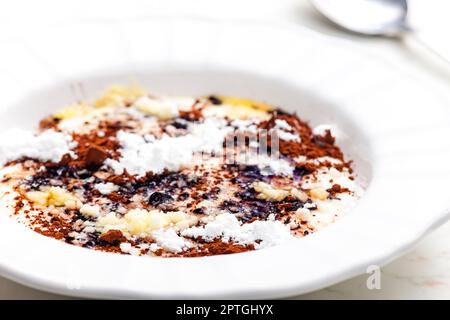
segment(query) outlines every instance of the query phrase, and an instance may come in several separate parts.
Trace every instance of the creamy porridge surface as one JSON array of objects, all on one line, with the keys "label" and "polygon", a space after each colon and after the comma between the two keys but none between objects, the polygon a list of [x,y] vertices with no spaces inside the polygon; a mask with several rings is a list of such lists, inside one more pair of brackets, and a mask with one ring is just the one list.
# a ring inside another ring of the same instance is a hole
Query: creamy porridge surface
[{"label": "creamy porridge surface", "polygon": [[189,97],[155,96],[138,87],[113,86],[94,102],[82,102],[69,106],[42,120],[37,131],[14,129],[0,134],[0,206],[10,212],[10,216],[38,233],[81,247],[124,254],[167,257],[190,257],[234,253],[265,248],[316,232],[339,218],[354,206],[363,191],[355,179],[351,164],[343,155],[328,127],[322,125],[313,129],[296,115],[287,113],[267,104],[240,98],[219,96]]}]

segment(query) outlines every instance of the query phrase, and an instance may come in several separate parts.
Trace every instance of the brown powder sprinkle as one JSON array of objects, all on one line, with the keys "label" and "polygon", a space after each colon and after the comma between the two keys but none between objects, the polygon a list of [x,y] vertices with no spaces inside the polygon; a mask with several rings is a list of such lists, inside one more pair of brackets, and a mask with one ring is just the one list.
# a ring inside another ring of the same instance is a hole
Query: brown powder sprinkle
[{"label": "brown powder sprinkle", "polygon": [[99,147],[94,145],[87,148],[87,149],[84,160],[85,162],[84,166],[88,168],[99,168],[108,157],[108,153],[105,148]]},{"label": "brown powder sprinkle", "polygon": [[50,116],[41,120],[39,124],[39,128],[42,130],[53,129],[57,129],[57,126],[60,121],[60,120],[54,117]]},{"label": "brown powder sprinkle", "polygon": [[204,243],[200,248],[195,248],[185,251],[180,254],[176,255],[171,255],[175,257],[177,256],[186,257],[197,257],[217,255],[238,253],[255,250],[254,245],[243,245],[232,243],[227,243],[217,240],[216,241]]},{"label": "brown powder sprinkle", "polygon": [[105,242],[110,245],[117,245],[123,242],[126,242],[127,239],[126,238],[120,230],[110,230],[105,233],[104,233],[99,236],[99,240]]},{"label": "brown powder sprinkle", "polygon": [[350,193],[351,191],[347,188],[345,188],[338,184],[333,184],[331,188],[327,189],[327,193],[328,192],[333,195],[335,195],[341,193]]},{"label": "brown powder sprinkle", "polygon": [[[314,135],[311,129],[307,123],[301,120],[295,115],[286,114],[282,113],[282,114],[275,112],[269,120],[263,122],[258,126],[262,129],[269,130],[275,127],[275,120],[284,120],[293,128],[293,132],[299,135],[302,141],[290,141],[280,140],[279,151],[285,156],[293,158],[300,156],[305,156],[310,159],[328,156],[341,160],[343,160],[343,155],[339,148],[334,145],[335,141],[330,132],[326,132],[325,136]],[[268,138],[268,144],[271,145],[270,136]]]}]

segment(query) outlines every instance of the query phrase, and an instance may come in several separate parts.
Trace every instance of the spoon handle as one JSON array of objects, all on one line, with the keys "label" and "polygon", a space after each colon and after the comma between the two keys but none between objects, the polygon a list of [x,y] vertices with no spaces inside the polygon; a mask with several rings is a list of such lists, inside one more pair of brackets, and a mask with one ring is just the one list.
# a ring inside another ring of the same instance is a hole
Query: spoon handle
[{"label": "spoon handle", "polygon": [[[442,46],[441,46],[434,41],[431,41],[431,39],[424,36],[421,33],[411,30],[411,32],[407,32],[404,40],[411,42],[415,45],[420,47],[424,49],[435,57],[440,59],[441,61],[445,62],[450,65],[450,50],[443,50]],[[446,41],[441,39],[440,41]]]}]

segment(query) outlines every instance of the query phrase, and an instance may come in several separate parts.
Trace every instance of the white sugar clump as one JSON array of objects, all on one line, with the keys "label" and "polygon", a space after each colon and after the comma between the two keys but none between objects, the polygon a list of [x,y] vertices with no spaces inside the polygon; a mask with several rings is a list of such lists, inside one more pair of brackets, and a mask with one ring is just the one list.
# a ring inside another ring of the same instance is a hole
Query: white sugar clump
[{"label": "white sugar clump", "polygon": [[75,147],[76,145],[71,136],[52,130],[47,130],[39,134],[35,134],[31,131],[20,129],[12,129],[5,132],[0,135],[0,165],[2,165],[9,161],[15,160],[26,157],[42,161],[46,161],[59,162],[64,154],[70,153],[71,148]]},{"label": "white sugar clump", "polygon": [[192,247],[191,243],[182,237],[180,237],[173,229],[169,229],[165,230],[161,229],[160,230],[153,232],[152,235],[158,246],[166,250],[177,253],[177,252],[181,252]]},{"label": "white sugar clump", "polygon": [[284,120],[276,119],[275,122],[275,126],[271,130],[276,132],[277,136],[282,140],[287,141],[296,141],[300,142],[301,140],[300,135],[289,132],[290,131],[294,129]]},{"label": "white sugar clump", "polygon": [[232,126],[237,128],[238,131],[248,132],[253,134],[257,134],[258,133],[258,129],[257,125],[261,122],[257,119],[247,120],[236,119],[231,122]]},{"label": "white sugar clump", "polygon": [[262,153],[260,154],[254,153],[252,154],[243,154],[236,157],[237,162],[241,164],[252,165],[256,165],[261,170],[261,174],[266,175],[277,175],[292,176],[295,168],[286,160],[274,155],[270,156],[266,154]]},{"label": "white sugar clump", "polygon": [[289,131],[293,129],[292,128],[285,120],[276,119],[275,122],[276,128],[283,130]]},{"label": "white sugar clump", "polygon": [[322,124],[315,126],[313,129],[313,134],[315,135],[324,136],[328,130],[329,130],[333,137],[338,141],[345,137],[345,135],[336,125],[328,124]]},{"label": "white sugar clump", "polygon": [[200,237],[206,241],[212,241],[217,238],[221,238],[222,241],[227,242],[232,241],[239,244],[245,245],[254,244],[256,249],[259,249],[280,244],[288,240],[293,238],[289,230],[289,227],[278,221],[273,220],[261,221],[257,221],[241,225],[237,218],[233,214],[227,213],[222,213],[214,220],[201,227],[193,227],[183,230],[181,235],[186,237],[195,238]]},{"label": "white sugar clump", "polygon": [[128,173],[140,176],[144,176],[147,172],[160,173],[165,169],[172,171],[176,171],[192,164],[194,153],[199,152],[217,152],[222,150],[224,140],[227,134],[232,131],[232,128],[225,126],[225,121],[209,119],[203,123],[192,125],[188,134],[183,136],[175,137],[164,135],[159,139],[154,141],[147,141],[140,135],[123,131],[118,131],[117,138],[121,146],[121,156],[119,160],[106,159],[105,164],[109,166],[114,170],[116,174],[122,174],[126,169]]},{"label": "white sugar clump", "polygon": [[101,183],[95,184],[95,189],[96,189],[103,195],[107,195],[118,190],[119,188],[120,187],[110,182],[106,182],[108,183]]}]

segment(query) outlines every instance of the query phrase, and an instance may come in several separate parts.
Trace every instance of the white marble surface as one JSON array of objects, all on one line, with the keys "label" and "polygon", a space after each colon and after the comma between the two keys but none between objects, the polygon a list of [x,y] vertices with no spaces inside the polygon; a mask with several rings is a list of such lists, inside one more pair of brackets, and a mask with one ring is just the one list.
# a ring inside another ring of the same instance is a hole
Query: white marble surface
[{"label": "white marble surface", "polygon": [[[432,86],[435,91],[448,99],[450,108],[450,67],[436,59],[411,41],[400,42],[378,38],[364,38],[346,33],[336,29],[322,19],[311,9],[306,0],[214,0],[195,0],[191,1],[175,0],[156,1],[144,0],[80,0],[76,1],[42,0],[38,1],[26,0],[18,0],[0,3],[0,40],[23,34],[36,25],[49,25],[70,21],[105,19],[120,17],[143,17],[150,14],[173,15],[193,15],[199,17],[244,19],[272,21],[287,21],[350,40],[394,63],[412,76],[424,79]],[[363,299],[367,298],[382,299],[450,299],[450,223],[447,223],[424,239],[414,250],[381,269],[381,290],[368,290],[366,285],[367,275],[363,275],[306,295],[295,297],[297,299]],[[450,52],[450,42],[446,31],[450,30],[450,21],[445,17],[450,8],[450,2],[443,0],[411,0],[411,22],[425,38],[432,42],[442,50]],[[65,297],[34,290],[0,277],[0,299],[65,299]]]}]

